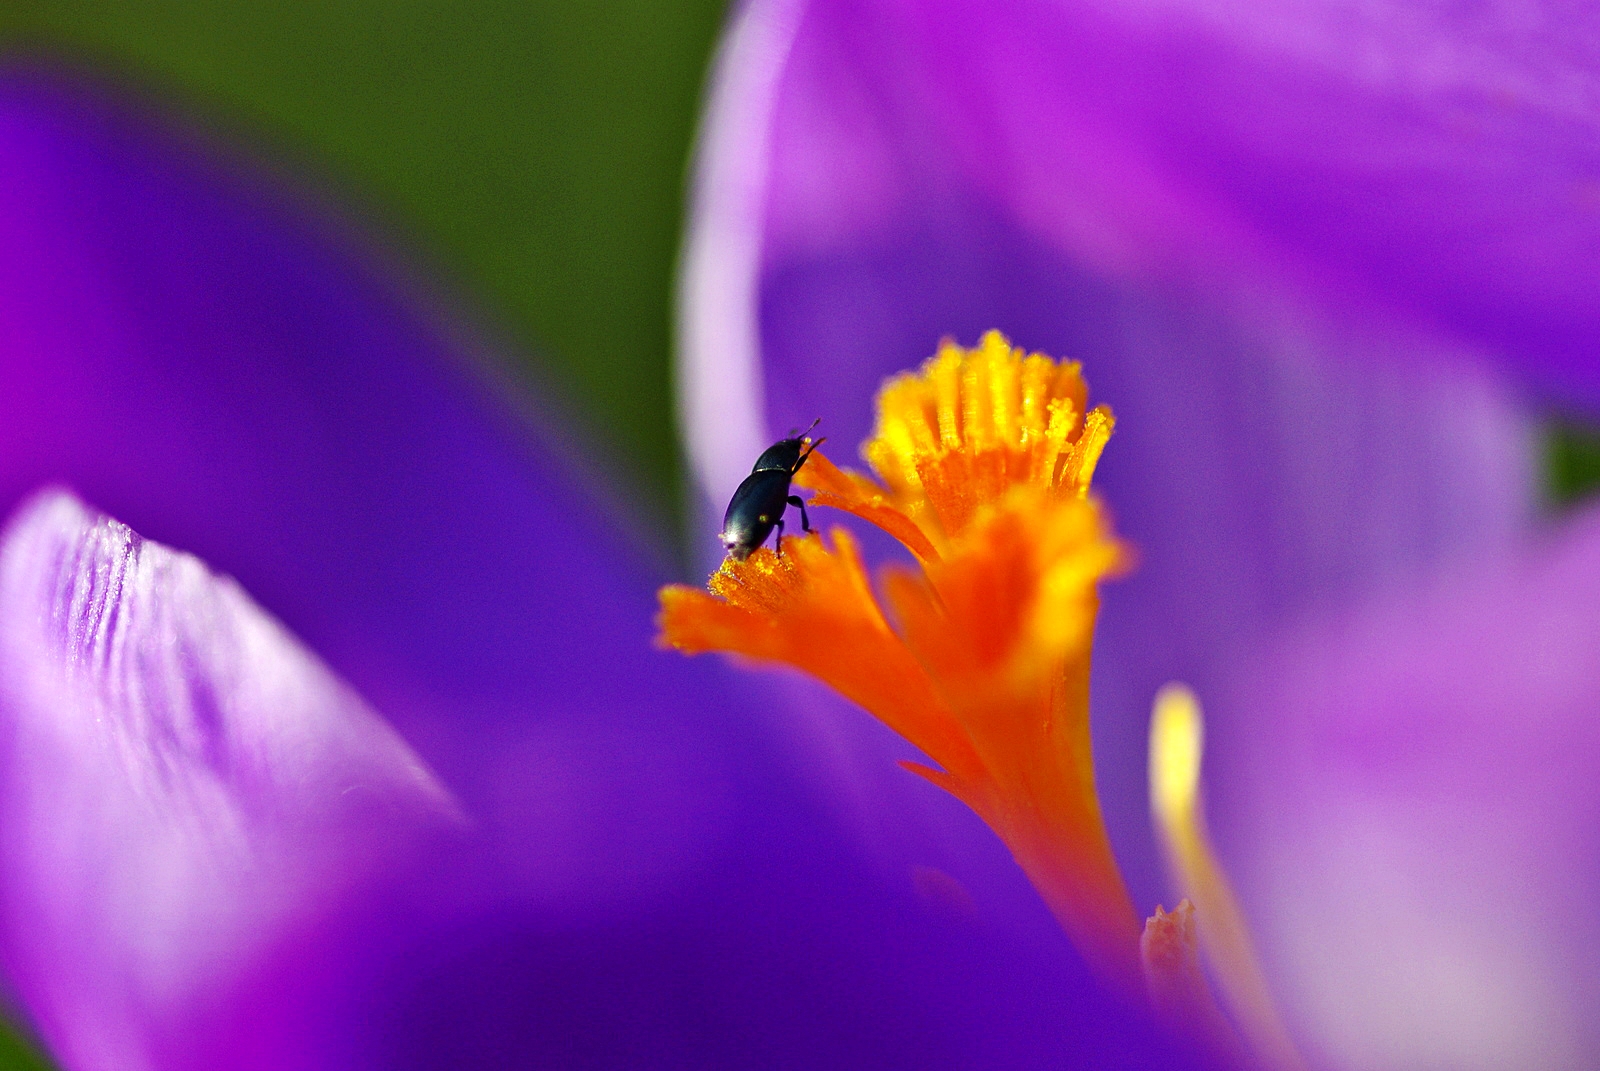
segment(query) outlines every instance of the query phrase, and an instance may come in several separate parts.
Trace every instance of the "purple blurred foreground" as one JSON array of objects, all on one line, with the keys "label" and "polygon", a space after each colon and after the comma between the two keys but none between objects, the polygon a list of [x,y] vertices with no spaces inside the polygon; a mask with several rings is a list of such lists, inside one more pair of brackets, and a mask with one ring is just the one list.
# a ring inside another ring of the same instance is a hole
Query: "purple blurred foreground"
[{"label": "purple blurred foreground", "polygon": [[[0,560],[0,965],[17,1012],[65,1067],[83,1069],[454,1067],[697,1068],[1173,1066],[1174,1058],[1129,1012],[1099,992],[997,845],[973,862],[951,848],[977,836],[954,801],[935,804],[951,835],[884,798],[871,840],[838,816],[848,785],[796,747],[788,686],[651,650],[654,577],[568,473],[552,440],[480,371],[468,329],[386,266],[342,224],[119,88],[37,69],[11,68],[0,80],[0,513],[10,517]],[[1011,899],[957,892],[993,874]]]},{"label": "purple blurred foreground", "polygon": [[[1600,528],[1592,515],[1553,521],[1538,512],[1534,406],[1556,403],[1600,413],[1600,27],[1593,14],[1553,5],[1122,2],[1039,0],[749,0],[720,52],[701,150],[683,282],[681,396],[690,456],[709,513],[727,496],[748,456],[781,430],[825,413],[829,437],[846,444],[866,433],[875,384],[928,355],[943,334],[968,344],[997,327],[1021,345],[1082,360],[1092,393],[1120,418],[1097,482],[1141,567],[1105,593],[1093,680],[1098,775],[1115,843],[1141,907],[1171,898],[1154,857],[1143,800],[1144,725],[1155,689],[1174,677],[1194,684],[1210,710],[1207,784],[1214,832],[1260,936],[1276,992],[1311,1059],[1326,1067],[1582,1068],[1600,1059],[1596,918],[1600,743],[1590,723],[1600,703]],[[860,816],[910,793],[884,773],[877,739],[836,747],[841,813]]]}]

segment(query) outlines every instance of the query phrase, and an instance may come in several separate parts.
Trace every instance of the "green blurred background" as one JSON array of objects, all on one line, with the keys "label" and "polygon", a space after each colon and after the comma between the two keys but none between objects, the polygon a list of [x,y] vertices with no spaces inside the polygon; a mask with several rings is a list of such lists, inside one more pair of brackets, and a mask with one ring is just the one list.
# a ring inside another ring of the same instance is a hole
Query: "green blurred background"
[{"label": "green blurred background", "polygon": [[[9,53],[45,53],[126,75],[272,154],[353,204],[426,275],[446,282],[522,362],[519,376],[591,435],[633,501],[672,533],[679,507],[680,465],[672,424],[670,357],[672,283],[695,117],[724,5],[720,0],[461,0],[449,5],[361,0],[241,0],[229,3],[141,0],[100,3],[6,0],[0,6],[0,48]],[[0,1069],[45,1067],[14,1040],[0,1036]]]}]

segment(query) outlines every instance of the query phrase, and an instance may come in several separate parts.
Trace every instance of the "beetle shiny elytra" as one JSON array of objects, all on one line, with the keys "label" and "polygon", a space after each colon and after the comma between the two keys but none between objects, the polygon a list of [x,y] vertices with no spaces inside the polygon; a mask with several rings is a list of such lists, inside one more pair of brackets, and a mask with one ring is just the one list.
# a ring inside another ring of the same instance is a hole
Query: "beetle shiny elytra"
[{"label": "beetle shiny elytra", "polygon": [[803,531],[811,531],[803,499],[789,493],[791,480],[822,441],[809,442],[805,437],[820,421],[820,417],[806,431],[779,441],[764,451],[757,460],[750,475],[745,478],[735,492],[728,506],[720,539],[729,556],[737,561],[743,561],[764,542],[773,529],[777,529],[776,550],[780,556],[786,506],[791,505],[800,508]]}]

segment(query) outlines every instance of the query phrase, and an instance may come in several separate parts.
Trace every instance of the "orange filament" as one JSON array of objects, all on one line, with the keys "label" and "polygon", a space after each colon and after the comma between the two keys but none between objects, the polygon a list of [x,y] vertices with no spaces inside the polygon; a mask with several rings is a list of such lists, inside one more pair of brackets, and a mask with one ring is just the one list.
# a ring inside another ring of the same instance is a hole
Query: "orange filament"
[{"label": "orange filament", "polygon": [[661,591],[661,642],[688,653],[720,651],[798,668],[862,706],[919,748],[934,765],[909,767],[966,802],[1002,838],[1080,950],[1107,975],[1130,988],[1140,985],[1139,925],[1109,846],[1094,785],[1088,717],[1089,660],[1100,582],[1126,562],[1087,486],[1113,423],[1104,407],[1085,414],[1087,391],[1077,365],[1021,353],[993,331],[972,351],[948,343],[917,373],[895,377],[879,392],[877,428],[862,450],[876,478],[840,470],[818,452],[795,479],[814,493],[811,503],[847,510],[881,527],[909,549],[920,565],[887,568],[876,597],[854,541],[845,530],[785,540],[783,557],[763,548],[743,562],[725,561],[705,591],[675,586]]}]

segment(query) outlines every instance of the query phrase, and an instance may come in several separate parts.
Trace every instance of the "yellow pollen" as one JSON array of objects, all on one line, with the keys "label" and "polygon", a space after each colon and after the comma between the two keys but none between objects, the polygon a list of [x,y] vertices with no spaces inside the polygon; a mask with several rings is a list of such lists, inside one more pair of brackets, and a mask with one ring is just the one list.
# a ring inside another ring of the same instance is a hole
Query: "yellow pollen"
[{"label": "yellow pollen", "polygon": [[1016,489],[1033,489],[1036,501],[1085,500],[1096,464],[1111,434],[1114,419],[1104,406],[1085,412],[1087,389],[1079,365],[1013,349],[999,332],[988,332],[975,349],[967,350],[947,341],[919,371],[890,378],[879,393],[877,425],[861,452],[880,482],[840,471],[825,459],[800,470],[795,484],[816,491],[813,503],[850,511],[891,532],[924,561],[946,551],[986,505],[993,505]]},{"label": "yellow pollen", "polygon": [[877,428],[861,450],[872,474],[842,471],[820,453],[813,454],[794,482],[812,491],[811,505],[844,509],[882,528],[908,548],[919,564],[886,567],[875,589],[848,531],[784,539],[782,557],[763,547],[744,561],[725,560],[704,591],[675,585],[661,591],[660,641],[687,653],[717,651],[799,668],[860,705],[920,749],[932,765],[911,764],[911,769],[965,801],[1001,837],[1077,946],[1105,975],[1132,991],[1141,988],[1138,921],[1111,852],[1094,786],[1088,711],[1089,659],[1101,580],[1124,568],[1127,555],[1110,531],[1088,484],[1113,425],[1107,409],[1086,410],[1087,390],[1077,365],[1021,352],[993,331],[970,351],[947,342],[918,372],[891,378],[879,393]]},{"label": "yellow pollen", "polygon": [[[1155,699],[1151,723],[1149,776],[1152,812],[1171,876],[1193,905],[1200,946],[1224,1004],[1259,1066],[1279,1071],[1291,1071],[1305,1067],[1278,1014],[1256,954],[1249,929],[1227,877],[1210,844],[1200,803],[1199,780],[1203,748],[1203,719],[1197,699],[1187,687],[1174,683],[1162,688]],[[1196,1004],[1196,1021],[1188,1025],[1198,1034],[1214,1034],[1203,1006]]]}]

